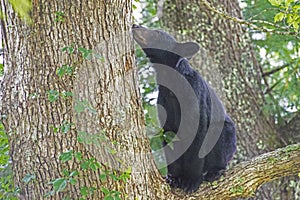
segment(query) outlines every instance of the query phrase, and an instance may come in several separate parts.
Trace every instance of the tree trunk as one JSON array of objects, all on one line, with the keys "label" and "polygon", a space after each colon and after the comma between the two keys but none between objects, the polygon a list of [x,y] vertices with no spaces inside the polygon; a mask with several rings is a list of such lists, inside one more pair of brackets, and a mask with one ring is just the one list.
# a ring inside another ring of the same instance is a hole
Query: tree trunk
[{"label": "tree trunk", "polygon": [[[245,27],[238,23],[227,19],[218,14],[215,9],[217,9],[230,16],[242,19],[241,11],[237,1],[221,1],[215,0],[210,3],[205,0],[199,1],[194,0],[187,2],[183,0],[165,0],[164,12],[162,20],[165,28],[179,37],[181,41],[194,40],[199,43],[202,48],[199,54],[192,60],[192,66],[197,69],[216,91],[221,98],[226,107],[226,110],[235,122],[237,127],[238,147],[237,160],[241,161],[282,146],[284,144],[275,128],[273,121],[267,119],[262,112],[262,107],[264,99],[261,87],[261,82],[262,78],[261,69],[255,58],[255,55],[250,44],[249,36]],[[261,199],[270,199],[278,191],[274,186],[262,191],[259,195]]]},{"label": "tree trunk", "polygon": [[[120,196],[123,200],[127,195],[132,199],[154,198],[155,192],[159,194],[161,190],[160,184],[153,184],[161,181],[160,175],[155,171],[150,152],[148,141],[145,137],[143,114],[138,88],[133,51],[133,42],[129,33],[131,17],[131,1],[71,1],[32,1],[31,24],[26,23],[20,19],[8,1],[1,0],[1,9],[5,16],[2,21],[2,33],[4,37],[5,57],[5,71],[1,85],[1,114],[9,139],[15,186],[20,189],[20,199],[40,199],[44,196],[50,196],[54,199],[61,199],[65,198],[76,199],[82,197],[90,199],[102,199],[109,196],[115,197]],[[124,170],[131,174],[130,178],[123,178],[126,174]]]}]

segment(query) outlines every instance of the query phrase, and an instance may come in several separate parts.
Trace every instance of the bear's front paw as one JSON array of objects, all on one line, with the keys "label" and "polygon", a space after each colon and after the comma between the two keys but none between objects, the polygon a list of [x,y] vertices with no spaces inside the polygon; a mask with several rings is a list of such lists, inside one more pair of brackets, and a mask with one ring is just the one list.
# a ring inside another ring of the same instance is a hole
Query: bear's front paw
[{"label": "bear's front paw", "polygon": [[166,178],[166,182],[172,187],[178,187],[179,186],[179,182],[178,178],[174,177],[170,175],[167,175]]},{"label": "bear's front paw", "polygon": [[198,190],[199,187],[202,182],[202,178],[185,178],[180,181],[179,189],[180,188],[187,193],[192,193]]}]

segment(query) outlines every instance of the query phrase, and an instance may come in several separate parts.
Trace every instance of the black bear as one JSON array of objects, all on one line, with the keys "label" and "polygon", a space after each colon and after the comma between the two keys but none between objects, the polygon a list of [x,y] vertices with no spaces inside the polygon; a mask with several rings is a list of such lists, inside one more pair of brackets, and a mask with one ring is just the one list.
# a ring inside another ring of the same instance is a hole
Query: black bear
[{"label": "black bear", "polygon": [[236,136],[234,123],[226,113],[221,102],[215,93],[197,71],[191,68],[188,60],[200,50],[198,44],[193,42],[179,43],[171,36],[166,32],[159,30],[151,30],[141,26],[133,25],[132,30],[135,41],[140,45],[155,69],[159,92],[157,101],[158,107],[158,114],[161,125],[166,135],[172,133],[176,135],[171,142],[173,144],[166,144],[170,141],[164,141],[163,147],[167,164],[168,173],[166,179],[167,183],[172,187],[180,188],[189,193],[197,190],[203,181],[213,181],[220,177],[221,173],[225,170],[228,163],[232,158],[236,150]]}]

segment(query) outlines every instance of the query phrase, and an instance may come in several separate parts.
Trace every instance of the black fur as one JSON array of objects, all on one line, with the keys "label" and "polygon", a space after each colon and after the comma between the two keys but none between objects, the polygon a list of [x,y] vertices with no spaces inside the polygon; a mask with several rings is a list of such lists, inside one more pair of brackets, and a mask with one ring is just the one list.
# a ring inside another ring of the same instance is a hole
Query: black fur
[{"label": "black fur", "polygon": [[[213,91],[204,80],[199,73],[192,69],[187,59],[188,59],[198,52],[199,48],[197,44],[192,42],[182,43],[177,43],[173,37],[163,31],[157,30],[151,30],[134,24],[133,29],[133,35],[135,40],[143,49],[146,55],[154,65],[157,72],[157,79],[164,79],[172,75],[160,69],[165,65],[175,70],[186,79],[192,88],[197,99],[194,104],[187,107],[187,112],[191,114],[182,120],[182,112],[180,102],[175,94],[168,88],[159,84],[159,93],[157,103],[164,107],[166,113],[166,117],[159,113],[159,117],[165,132],[171,131],[179,135],[179,140],[173,142],[173,148],[164,143],[165,156],[168,164],[168,174],[166,178],[167,182],[173,187],[177,187],[182,189],[186,192],[195,192],[203,181],[213,181],[219,178],[236,151],[236,141],[235,126],[233,122],[224,110],[221,102]],[[221,124],[223,129],[220,129],[221,134],[213,148],[204,158],[199,158],[199,152],[207,135],[209,127],[217,133],[217,127]],[[199,115],[199,123],[194,137],[189,129],[193,124],[188,125],[185,131],[181,136],[178,132],[181,122],[188,123],[193,123],[194,117]],[[218,111],[223,120],[213,121],[212,104],[214,101],[219,109]],[[177,88],[184,93],[188,89],[178,82]],[[183,150],[185,143],[190,138],[189,147]],[[198,109],[196,109],[194,105],[198,103]]]}]

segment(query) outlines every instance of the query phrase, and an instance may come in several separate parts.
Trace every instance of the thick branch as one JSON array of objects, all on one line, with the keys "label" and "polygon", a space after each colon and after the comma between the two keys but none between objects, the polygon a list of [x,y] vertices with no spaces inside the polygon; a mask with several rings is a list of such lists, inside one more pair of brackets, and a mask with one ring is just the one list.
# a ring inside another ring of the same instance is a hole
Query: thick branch
[{"label": "thick branch", "polygon": [[287,176],[296,175],[300,172],[300,143],[298,144],[290,145],[280,149],[267,153],[261,155],[249,161],[243,162],[237,165],[232,169],[228,170],[222,178],[214,183],[210,185],[205,185],[200,188],[196,193],[188,196],[176,190],[173,199],[217,199],[224,199],[244,198],[253,196],[256,190],[263,184],[279,178]]}]

